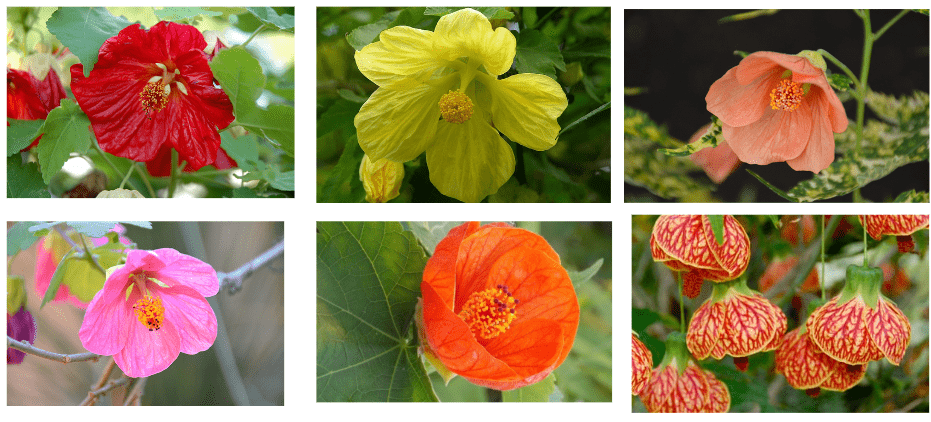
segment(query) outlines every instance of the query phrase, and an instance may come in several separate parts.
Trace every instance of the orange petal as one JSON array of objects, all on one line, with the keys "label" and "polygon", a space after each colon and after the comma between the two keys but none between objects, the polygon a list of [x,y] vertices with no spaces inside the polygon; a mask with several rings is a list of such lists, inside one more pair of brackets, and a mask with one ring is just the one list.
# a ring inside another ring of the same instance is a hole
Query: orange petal
[{"label": "orange petal", "polygon": [[737,67],[733,67],[725,75],[712,84],[705,98],[707,106],[707,110],[719,118],[725,124],[738,127],[747,125],[759,120],[769,105],[768,96],[772,88],[773,83],[766,83],[766,77],[753,83],[741,84],[736,77]]},{"label": "orange petal", "polygon": [[631,351],[632,357],[632,388],[631,390],[633,395],[639,395],[644,389],[649,381],[653,365],[652,354],[642,342],[637,338],[636,334],[632,334],[632,347]]},{"label": "orange petal", "polygon": [[822,383],[821,388],[833,391],[845,391],[856,385],[865,375],[868,364],[850,365],[840,362],[832,360],[833,362],[830,372],[830,376]]},{"label": "orange petal", "polygon": [[820,75],[824,75],[822,71],[811,64],[806,58],[794,55],[764,51],[753,53],[744,58],[739,64],[736,76],[740,82],[746,84],[762,75],[776,71],[781,75],[785,70],[789,70],[793,72],[793,80],[798,76],[807,76],[808,78]]},{"label": "orange petal", "polygon": [[905,316],[895,305],[881,297],[876,308],[868,310],[866,318],[867,328],[874,344],[885,356],[890,363],[898,365],[903,357],[910,340],[911,329],[909,320]]},{"label": "orange petal", "polygon": [[704,371],[709,387],[709,399],[706,411],[716,413],[724,413],[728,412],[730,405],[730,398],[729,391],[726,385],[717,379],[711,371]]},{"label": "orange petal", "polygon": [[438,243],[433,254],[426,264],[423,275],[423,283],[430,285],[440,297],[445,305],[452,308],[455,296],[455,265],[460,244],[464,238],[478,230],[479,222],[467,222],[450,230],[445,238]]},{"label": "orange petal", "polygon": [[835,142],[829,115],[831,107],[824,95],[813,95],[813,89],[807,97],[811,112],[811,132],[805,148],[798,157],[786,161],[796,171],[810,171],[817,173],[826,168],[834,161]]},{"label": "orange petal", "polygon": [[735,357],[747,356],[764,350],[770,343],[774,336],[781,336],[784,332],[778,332],[780,325],[779,319],[775,312],[782,313],[763,297],[739,295],[725,301],[726,307],[725,337],[732,341],[726,352]]},{"label": "orange petal", "polygon": [[767,108],[761,118],[752,124],[740,127],[735,127],[723,124],[722,131],[724,138],[741,160],[751,164],[768,164],[774,162],[781,162],[798,157],[804,151],[810,136],[812,127],[811,106],[806,98],[795,111],[774,110]]},{"label": "orange petal", "polygon": [[719,245],[716,240],[708,216],[702,216],[703,231],[706,243],[721,268],[728,272],[729,278],[735,278],[744,272],[748,264],[750,247],[748,237],[742,225],[733,217],[726,214],[723,218],[724,225],[723,230],[723,242]]},{"label": "orange petal", "polygon": [[692,413],[705,411],[709,403],[710,386],[704,371],[700,368],[693,361],[689,361],[688,365],[682,375],[678,377],[676,387],[673,391],[673,405],[674,411],[682,413],[687,412]]},{"label": "orange petal", "polygon": [[472,383],[490,388],[501,390],[509,390],[532,384],[545,378],[562,361],[556,362],[560,357],[565,346],[563,342],[564,337],[560,325],[551,321],[540,319],[523,320],[519,319],[505,333],[493,339],[485,345],[486,350],[498,359],[504,362],[519,376],[521,380],[476,379],[464,374]]},{"label": "orange petal", "polygon": [[797,389],[806,389],[818,387],[831,375],[831,362],[835,362],[841,365],[847,365],[836,361],[814,349],[809,341],[807,332],[800,335],[798,328],[783,335],[780,347],[776,350],[775,355],[776,370],[784,375],[791,386]]},{"label": "orange petal", "polygon": [[689,351],[699,360],[704,359],[711,353],[717,343],[724,333],[725,305],[722,303],[712,303],[710,299],[707,300],[695,311],[689,324],[686,340]]}]

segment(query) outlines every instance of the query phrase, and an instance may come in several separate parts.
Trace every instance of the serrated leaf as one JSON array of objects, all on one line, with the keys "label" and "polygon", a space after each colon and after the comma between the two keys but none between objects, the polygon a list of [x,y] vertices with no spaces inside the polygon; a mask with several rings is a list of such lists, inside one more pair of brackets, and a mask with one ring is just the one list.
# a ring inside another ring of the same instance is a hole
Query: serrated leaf
[{"label": "serrated leaf", "polygon": [[702,137],[697,141],[689,143],[677,148],[671,149],[660,149],[661,153],[671,156],[687,156],[705,148],[712,147],[716,147],[724,142],[721,123],[718,117],[711,115],[712,124]]},{"label": "serrated leaf", "polygon": [[381,32],[387,29],[397,26],[415,26],[424,20],[424,11],[427,9],[423,7],[415,7],[387,13],[376,22],[358,27],[349,33],[346,37],[349,44],[357,51],[376,40]]},{"label": "serrated leaf", "polygon": [[38,160],[44,182],[48,184],[53,176],[58,172],[69,158],[72,152],[82,154],[86,152],[91,146],[91,140],[90,123],[86,115],[74,101],[67,99],[63,99],[58,107],[50,111],[41,129],[43,136],[36,148]]},{"label": "serrated leaf", "polygon": [[7,137],[7,156],[9,157],[26,148],[39,136],[39,132],[44,123],[44,120],[17,120],[8,118]]},{"label": "serrated leaf", "polygon": [[555,381],[555,375],[551,372],[546,378],[534,384],[508,391],[502,391],[502,402],[545,402],[560,401],[561,395],[558,391]]},{"label": "serrated leaf", "polygon": [[556,76],[555,68],[565,72],[565,64],[561,53],[556,43],[548,37],[541,31],[527,28],[521,31],[517,37],[515,61],[515,65],[519,73],[531,73],[542,74],[550,77],[555,80]]},{"label": "serrated leaf", "polygon": [[577,271],[567,271],[571,281],[574,286],[578,286],[588,281],[595,276],[602,266],[604,262],[604,258],[600,258],[588,268],[584,270],[576,272]]},{"label": "serrated leaf", "polygon": [[[514,17],[513,13],[501,7],[471,7],[472,9],[481,13],[490,20],[496,20],[503,19],[508,20]],[[463,9],[462,7],[427,7],[423,14],[431,16],[443,16],[454,12]]]},{"label": "serrated leaf", "polygon": [[65,274],[64,268],[67,266],[68,259],[76,252],[72,249],[68,252],[67,252],[57,266],[41,304],[40,308],[54,299],[60,287]]},{"label": "serrated leaf", "polygon": [[14,256],[19,252],[27,249],[35,243],[37,239],[28,229],[30,227],[36,224],[35,222],[17,222],[7,231],[7,252],[8,256]]},{"label": "serrated leaf", "polygon": [[718,245],[723,245],[724,237],[724,215],[708,215],[708,217],[713,233],[715,237],[715,240]]},{"label": "serrated leaf", "polygon": [[929,203],[929,192],[917,192],[914,190],[910,190],[899,195],[893,202],[900,203]]},{"label": "serrated leaf", "polygon": [[276,11],[270,7],[247,7],[246,9],[254,16],[264,23],[273,25],[280,29],[284,30],[294,28],[294,16],[289,14],[278,15]]},{"label": "serrated leaf", "polygon": [[103,7],[62,7],[53,13],[46,23],[48,30],[66,47],[79,58],[83,66],[85,76],[89,76],[91,70],[98,60],[99,49],[107,39],[117,35],[119,31],[130,25],[130,22],[123,17],[115,17]]},{"label": "serrated leaf", "polygon": [[460,221],[437,222],[427,221],[421,222],[407,222],[407,227],[420,242],[428,254],[432,256],[436,246],[448,233],[452,229],[464,223]]},{"label": "serrated leaf", "polygon": [[48,187],[42,178],[41,173],[37,164],[31,162],[23,163],[19,155],[15,155],[7,158],[7,198],[50,198]]},{"label": "serrated leaf", "polygon": [[164,7],[162,8],[155,8],[154,12],[159,21],[170,21],[175,22],[182,21],[203,16],[211,17],[216,16],[220,16],[224,13],[217,11],[213,11],[199,7]]},{"label": "serrated leaf", "polygon": [[236,138],[228,131],[224,131],[220,133],[221,137],[221,146],[231,158],[233,158],[240,167],[247,171],[254,170],[254,163],[258,162],[259,158],[257,140],[255,134],[249,133],[243,136]]},{"label": "serrated leaf", "polygon": [[317,401],[437,401],[412,339],[412,320],[426,258],[416,239],[410,232],[404,232],[398,222],[319,222],[317,229]]}]

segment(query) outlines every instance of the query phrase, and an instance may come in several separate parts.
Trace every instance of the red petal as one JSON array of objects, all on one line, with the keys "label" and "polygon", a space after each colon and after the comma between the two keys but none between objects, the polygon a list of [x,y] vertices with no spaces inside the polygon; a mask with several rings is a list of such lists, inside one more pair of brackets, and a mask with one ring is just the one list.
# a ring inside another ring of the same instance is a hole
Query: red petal
[{"label": "red petal", "polygon": [[816,309],[809,317],[806,323],[810,340],[823,352],[836,360],[853,365],[866,363],[883,357],[882,353],[873,343],[867,330],[865,321],[867,308],[861,298],[857,297],[842,305],[837,305],[837,296],[826,304]]},{"label": "red petal", "polygon": [[719,302],[714,303],[707,299],[695,312],[689,324],[686,340],[689,351],[699,360],[707,358],[724,333],[725,305]]},{"label": "red petal", "polygon": [[639,395],[645,388],[652,372],[653,362],[651,353],[635,334],[632,334],[632,395]]},{"label": "red petal", "polygon": [[867,310],[866,322],[868,331],[872,339],[873,344],[882,352],[890,363],[898,365],[903,357],[910,340],[911,329],[909,320],[895,305],[884,298],[880,298],[877,308]]}]

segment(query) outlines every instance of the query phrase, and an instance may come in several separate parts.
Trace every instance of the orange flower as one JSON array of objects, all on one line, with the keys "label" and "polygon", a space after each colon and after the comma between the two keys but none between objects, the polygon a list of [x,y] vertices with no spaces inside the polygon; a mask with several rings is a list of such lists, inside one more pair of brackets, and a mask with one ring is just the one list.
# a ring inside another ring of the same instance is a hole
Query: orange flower
[{"label": "orange flower", "polygon": [[[704,148],[693,153],[689,157],[696,165],[700,166],[709,178],[716,184],[720,184],[732,173],[738,168],[741,162],[727,143],[721,143],[717,147],[711,148]],[[698,141],[707,131],[711,125],[711,122],[701,128],[693,134],[689,141],[691,143]]]},{"label": "orange flower", "polygon": [[851,365],[835,360],[821,351],[813,344],[809,340],[807,329],[803,326],[785,334],[780,345],[775,354],[776,370],[785,376],[790,385],[797,389],[806,390],[807,394],[813,397],[817,396],[822,388],[833,391],[846,391],[858,383],[865,375],[867,364]]},{"label": "orange flower", "polygon": [[659,217],[654,226],[650,241],[653,259],[662,262],[674,271],[685,271],[683,278],[683,293],[690,298],[696,297],[700,291],[702,281],[706,279],[716,282],[722,282],[732,280],[740,276],[746,270],[749,260],[749,239],[744,229],[737,220],[730,216],[724,216],[724,237],[722,245],[717,243],[708,217],[700,215],[665,215]]},{"label": "orange flower", "polygon": [[636,333],[632,333],[632,395],[639,395],[644,389],[650,378],[653,365],[652,354],[647,348],[639,339]]},{"label": "orange flower", "polygon": [[826,80],[824,60],[817,53],[807,52],[792,55],[770,52],[757,52],[749,55],[711,86],[706,97],[707,109],[721,120],[723,136],[741,161],[753,164],[765,164],[786,161],[793,169],[820,172],[834,161],[834,134],[846,131],[848,121],[841,103]]},{"label": "orange flower", "polygon": [[860,215],[859,217],[861,222],[865,227],[869,235],[876,240],[880,240],[883,235],[893,235],[897,236],[898,246],[900,252],[905,253],[912,251],[915,244],[910,235],[919,230],[927,229],[929,225],[929,215]]},{"label": "orange flower", "polygon": [[[786,256],[788,257],[774,259],[765,270],[758,284],[759,291],[765,293],[777,283],[783,280],[786,274],[798,265],[798,258],[794,256]],[[800,292],[817,292],[819,288],[819,279],[817,270],[813,268],[799,289]]]},{"label": "orange flower", "polygon": [[666,350],[663,362],[653,371],[649,381],[639,396],[648,411],[653,413],[710,412],[720,413],[727,412],[730,406],[730,396],[726,385],[717,379],[712,372],[701,369],[690,356],[681,333],[675,332],[669,335],[666,342]]},{"label": "orange flower", "polygon": [[442,374],[446,371],[462,376],[474,384],[500,390],[509,390],[532,384],[544,378],[564,361],[572,347],[578,326],[579,306],[573,286],[556,253],[542,237],[528,231],[497,223],[480,227],[478,222],[470,222],[452,229],[437,246],[425,269],[421,286],[423,297],[423,316],[420,329],[422,350]]}]

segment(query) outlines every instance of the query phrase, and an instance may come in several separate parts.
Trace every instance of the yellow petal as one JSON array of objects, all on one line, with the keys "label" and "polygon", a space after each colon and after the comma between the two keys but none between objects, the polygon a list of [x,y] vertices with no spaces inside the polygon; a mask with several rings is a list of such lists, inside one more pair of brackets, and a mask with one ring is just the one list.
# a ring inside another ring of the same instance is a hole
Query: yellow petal
[{"label": "yellow petal", "polygon": [[413,82],[427,80],[435,71],[446,63],[440,60],[433,51],[432,46],[433,32],[404,26],[398,26],[381,32],[379,36],[380,41],[368,45],[355,53],[355,59],[360,72],[380,87],[387,87],[398,88],[398,83],[407,86]]},{"label": "yellow petal", "polygon": [[396,162],[385,159],[380,159],[372,162],[368,155],[364,155],[359,171],[361,180],[366,194],[366,201],[372,203],[382,203],[393,199],[399,196],[399,192],[404,176],[404,167],[403,163]]},{"label": "yellow petal", "polygon": [[422,153],[433,140],[440,116],[439,99],[446,91],[424,84],[420,84],[408,89],[399,90],[379,88],[368,99],[354,119],[360,146],[372,160],[386,158],[392,161],[403,162],[413,160]]},{"label": "yellow petal", "polygon": [[546,76],[534,74],[518,74],[502,80],[490,81],[488,88],[491,92],[492,100],[491,114],[496,128],[506,135],[511,140],[535,150],[546,150],[555,145],[560,128],[556,120],[568,106],[567,97],[558,83]]},{"label": "yellow petal", "polygon": [[481,13],[472,9],[462,9],[456,12],[441,17],[435,29],[434,46],[434,51],[450,60],[465,57],[480,61],[488,72],[496,76],[507,72],[511,67],[516,51],[516,39],[506,28],[500,27],[493,31],[489,20]]},{"label": "yellow petal", "polygon": [[438,128],[435,141],[427,150],[427,162],[431,181],[441,193],[465,202],[478,202],[487,196],[496,192],[513,174],[515,166],[515,157],[510,147],[490,125],[483,118],[473,118],[461,124],[440,122]]}]

